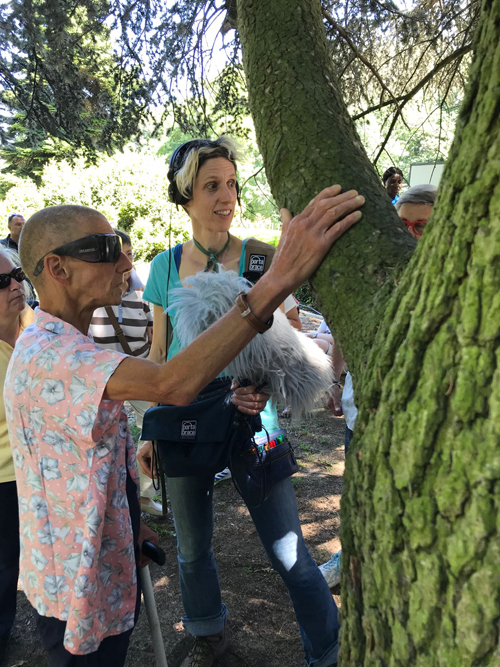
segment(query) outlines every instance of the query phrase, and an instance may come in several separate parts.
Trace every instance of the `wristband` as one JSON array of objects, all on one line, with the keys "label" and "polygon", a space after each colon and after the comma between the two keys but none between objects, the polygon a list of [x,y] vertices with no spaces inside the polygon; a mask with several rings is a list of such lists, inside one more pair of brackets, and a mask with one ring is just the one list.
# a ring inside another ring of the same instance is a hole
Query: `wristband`
[{"label": "wristband", "polygon": [[273,315],[267,322],[263,322],[256,317],[252,311],[250,305],[248,304],[247,297],[245,292],[239,292],[236,298],[235,304],[241,315],[248,323],[253,328],[259,333],[263,333],[269,330],[273,323]]}]

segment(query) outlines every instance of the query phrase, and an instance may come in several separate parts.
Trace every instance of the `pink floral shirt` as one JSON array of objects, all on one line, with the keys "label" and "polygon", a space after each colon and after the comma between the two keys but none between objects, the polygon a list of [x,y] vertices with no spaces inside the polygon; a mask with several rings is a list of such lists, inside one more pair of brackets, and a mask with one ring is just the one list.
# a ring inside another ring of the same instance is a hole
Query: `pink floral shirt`
[{"label": "pink floral shirt", "polygon": [[121,401],[102,399],[107,382],[125,356],[117,352],[100,348],[71,325],[38,309],[34,323],[25,329],[17,341],[7,373],[4,391],[7,421],[15,466],[19,500],[21,544],[21,582],[28,599],[40,615],[54,617],[67,622],[64,640],[65,648],[73,654],[85,654],[95,651],[105,637],[125,632],[133,627],[137,593],[136,567],[131,519],[126,491],[127,468],[139,491],[135,449]]}]

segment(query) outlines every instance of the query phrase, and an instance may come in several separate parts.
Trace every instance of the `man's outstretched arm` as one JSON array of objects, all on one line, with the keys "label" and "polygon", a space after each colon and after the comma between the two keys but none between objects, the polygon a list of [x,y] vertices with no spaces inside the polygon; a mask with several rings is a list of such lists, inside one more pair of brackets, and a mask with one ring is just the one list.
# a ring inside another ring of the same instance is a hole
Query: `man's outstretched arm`
[{"label": "man's outstretched arm", "polygon": [[[237,307],[233,307],[230,311],[196,339],[193,343],[165,364],[159,365],[153,362],[130,357],[122,362],[108,381],[105,398],[120,400],[134,399],[180,405],[188,405],[208,383],[219,374],[240,351],[247,345],[257,332],[241,314]],[[353,190],[342,194],[340,186],[334,185],[320,192],[300,214],[293,218],[288,211],[282,209],[283,227],[280,242],[270,269],[247,294],[248,304],[256,318],[263,323],[269,320],[284,299],[306,280],[317,268],[332,245],[341,235],[361,218],[360,208],[365,199]]]}]

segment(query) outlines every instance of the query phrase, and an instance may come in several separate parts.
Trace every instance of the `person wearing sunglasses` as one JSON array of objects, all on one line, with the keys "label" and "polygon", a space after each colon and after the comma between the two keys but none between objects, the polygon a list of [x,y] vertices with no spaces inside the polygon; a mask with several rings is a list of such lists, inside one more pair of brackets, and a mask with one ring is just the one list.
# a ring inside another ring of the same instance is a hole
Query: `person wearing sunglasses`
[{"label": "person wearing sunglasses", "polygon": [[[287,221],[271,268],[247,294],[245,308],[238,302],[225,316],[167,363],[159,364],[98,347],[87,335],[91,318],[96,307],[120,304],[124,277],[132,265],[121,249],[121,241],[102,214],[86,207],[69,205],[50,207],[34,214],[26,223],[20,239],[21,262],[41,297],[34,321],[18,339],[5,379],[6,414],[18,485],[21,535],[20,567],[24,591],[36,613],[37,623],[52,666],[69,665],[121,667],[125,661],[129,639],[137,618],[140,600],[137,571],[143,537],[156,541],[156,536],[140,523],[139,488],[135,449],[122,403],[128,399],[187,406],[211,380],[215,378],[256,334],[271,327],[273,310],[315,270],[335,240],[360,219],[364,199],[353,190],[342,194],[340,186],[331,186],[315,197],[302,213]],[[269,395],[256,393],[254,386],[238,388],[231,400],[242,411],[253,416],[264,408]]]},{"label": "person wearing sunglasses", "polygon": [[416,239],[420,239],[430,217],[436,198],[437,190],[436,186],[429,184],[419,184],[411,187],[403,193],[395,204],[396,211],[406,226],[410,234]]},{"label": "person wearing sunglasses", "polygon": [[33,320],[33,310],[26,304],[25,275],[14,252],[0,247],[0,470],[0,664],[4,664],[5,657],[16,611],[17,587],[19,571],[19,532],[18,501],[14,465],[7,426],[3,394],[4,383],[8,365],[10,361],[16,341],[20,334]]},{"label": "person wearing sunglasses", "polygon": [[[148,303],[143,299],[142,292],[144,287],[134,268],[124,274],[122,302],[117,306],[106,306],[96,309],[92,316],[89,331],[97,345],[109,349],[113,349],[126,354],[142,358],[148,358],[152,337],[153,317]],[[161,504],[154,500],[157,492],[151,479],[144,475],[139,467],[141,495],[141,511],[157,516],[163,516],[163,509]],[[114,231],[122,239],[122,251],[132,263],[134,255],[130,236],[121,230]],[[149,404],[142,401],[133,401],[131,404],[135,413],[137,426],[142,430],[142,421]]]}]

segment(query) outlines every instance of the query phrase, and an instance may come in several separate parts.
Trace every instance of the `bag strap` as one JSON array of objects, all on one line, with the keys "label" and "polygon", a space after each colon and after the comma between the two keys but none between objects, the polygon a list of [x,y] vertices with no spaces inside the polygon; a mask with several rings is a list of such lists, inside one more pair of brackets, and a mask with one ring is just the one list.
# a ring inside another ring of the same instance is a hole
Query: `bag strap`
[{"label": "bag strap", "polygon": [[[165,314],[166,320],[166,332],[165,353],[165,357],[164,362],[167,362],[169,348],[172,342],[173,336],[173,329],[169,315]],[[169,263],[173,258],[178,274],[180,267],[182,252],[182,248],[183,244],[179,243],[170,251]],[[169,287],[167,283],[167,291]]]},{"label": "bag strap", "polygon": [[182,252],[182,248],[183,244],[179,242],[173,249],[173,256],[177,272],[179,272],[181,260]]},{"label": "bag strap", "polygon": [[127,355],[132,356],[137,356],[137,353],[141,353],[139,349],[135,354],[131,349],[128,343],[121,327],[115,315],[111,306],[106,306],[105,310],[112,325],[114,329],[116,335],[121,345],[123,350]]},{"label": "bag strap", "polygon": [[249,238],[246,243],[245,250],[245,271],[243,275],[252,282],[256,282],[270,267],[277,248],[271,245],[253,238]]}]

